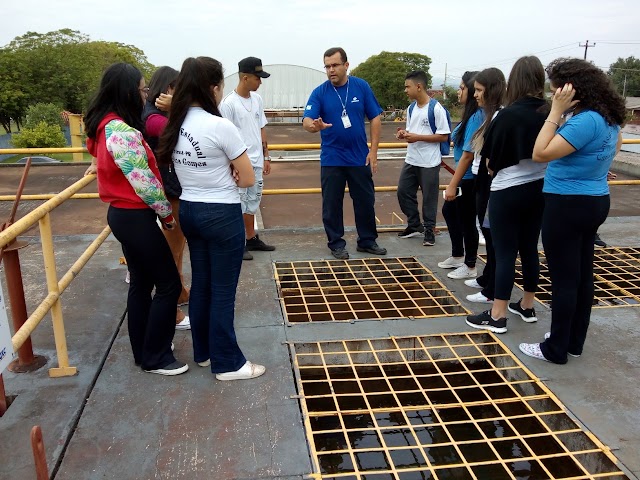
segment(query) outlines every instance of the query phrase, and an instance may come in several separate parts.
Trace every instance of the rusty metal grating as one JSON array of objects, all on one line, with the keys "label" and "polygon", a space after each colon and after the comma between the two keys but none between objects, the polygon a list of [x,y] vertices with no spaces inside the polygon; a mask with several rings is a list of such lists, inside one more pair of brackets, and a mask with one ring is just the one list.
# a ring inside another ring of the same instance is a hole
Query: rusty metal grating
[{"label": "rusty metal grating", "polygon": [[609,450],[572,418],[557,398],[490,332],[467,333],[373,339],[294,343],[290,347],[314,472],[311,476],[316,479],[383,480],[430,479],[434,480],[569,479],[628,479]]},{"label": "rusty metal grating", "polygon": [[[640,249],[632,247],[609,247],[596,250],[594,254],[594,308],[640,306]],[[540,276],[538,290],[535,297],[546,306],[551,306],[551,282],[547,262],[542,250],[540,254]],[[515,284],[522,290],[522,274],[520,260],[518,256],[515,272]],[[481,259],[486,262],[486,255],[480,255]]]},{"label": "rusty metal grating", "polygon": [[288,324],[296,324],[305,322],[350,321],[366,319],[418,318],[455,316],[469,313],[443,284],[425,267],[413,257],[400,258],[369,258],[345,260],[330,260],[287,262],[275,262],[275,275],[284,316]]}]

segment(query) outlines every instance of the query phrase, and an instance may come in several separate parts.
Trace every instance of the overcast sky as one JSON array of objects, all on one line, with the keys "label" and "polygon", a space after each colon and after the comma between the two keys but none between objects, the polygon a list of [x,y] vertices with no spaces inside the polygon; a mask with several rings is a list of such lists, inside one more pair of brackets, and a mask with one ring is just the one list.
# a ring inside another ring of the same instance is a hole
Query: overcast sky
[{"label": "overcast sky", "polygon": [[395,0],[326,0],[319,2],[304,0],[222,0],[206,1],[184,0],[87,0],[80,2],[69,0],[5,0],[0,11],[0,46],[6,45],[15,37],[30,31],[43,33],[64,28],[78,30],[94,40],[116,41],[137,46],[144,51],[151,63],[179,68],[185,57],[203,55],[211,56],[221,61],[227,74],[237,71],[237,60],[247,56],[261,57],[264,64],[295,64],[323,70],[322,54],[328,47],[341,46],[347,51],[351,67],[382,51],[405,51],[428,55],[432,60],[430,72],[437,79],[444,79],[446,65],[450,84],[456,84],[464,71],[496,66],[508,74],[512,64],[520,55],[537,54],[544,64],[559,56],[584,56],[584,48],[578,45],[588,40],[597,46],[588,49],[588,58],[605,69],[619,57],[640,56],[640,2],[636,0],[526,0],[467,0],[431,2],[424,1],[402,2]]}]

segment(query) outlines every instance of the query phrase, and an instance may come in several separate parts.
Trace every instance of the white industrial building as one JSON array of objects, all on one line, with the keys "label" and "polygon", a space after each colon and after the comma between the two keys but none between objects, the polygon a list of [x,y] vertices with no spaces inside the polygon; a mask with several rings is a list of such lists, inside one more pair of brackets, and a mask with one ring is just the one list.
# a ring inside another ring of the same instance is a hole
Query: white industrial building
[{"label": "white industrial building", "polygon": [[[272,75],[268,78],[262,80],[262,84],[258,91],[264,101],[265,110],[294,110],[303,109],[313,89],[328,79],[325,72],[306,67],[284,64],[263,65],[264,70]],[[225,96],[237,86],[238,80],[238,73],[237,71],[225,77]]]}]

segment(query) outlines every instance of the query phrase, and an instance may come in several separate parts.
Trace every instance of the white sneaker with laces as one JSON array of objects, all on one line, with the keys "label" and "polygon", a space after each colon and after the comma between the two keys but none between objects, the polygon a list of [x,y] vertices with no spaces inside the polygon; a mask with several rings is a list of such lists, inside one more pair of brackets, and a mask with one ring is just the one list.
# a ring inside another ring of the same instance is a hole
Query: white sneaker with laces
[{"label": "white sneaker with laces", "polygon": [[548,362],[549,360],[546,359],[541,351],[540,347],[540,343],[530,343],[532,344],[525,343],[521,343],[519,346],[520,351],[526,355],[534,358]]},{"label": "white sneaker with laces", "polygon": [[466,296],[467,300],[472,302],[489,304],[493,303],[493,300],[489,299],[480,292],[477,292],[477,293],[469,295]]},{"label": "white sneaker with laces", "polygon": [[464,264],[446,275],[450,278],[455,279],[473,278],[477,276],[477,268],[470,268]]},{"label": "white sneaker with laces", "polygon": [[250,379],[258,377],[265,373],[265,367],[261,365],[255,364],[247,360],[246,362],[239,370],[231,372],[220,373],[216,374],[216,379],[223,381]]},{"label": "white sneaker with laces", "polygon": [[472,278],[472,279],[466,280],[465,279],[464,284],[469,287],[479,289],[483,289],[483,287],[477,282],[476,278]]},{"label": "white sneaker with laces", "polygon": [[191,329],[189,316],[185,316],[183,320],[180,322],[176,324],[176,330],[189,330]]},{"label": "white sneaker with laces", "polygon": [[446,260],[438,263],[438,267],[447,269],[456,268],[460,267],[460,266],[464,265],[464,258],[462,257],[448,257]]}]

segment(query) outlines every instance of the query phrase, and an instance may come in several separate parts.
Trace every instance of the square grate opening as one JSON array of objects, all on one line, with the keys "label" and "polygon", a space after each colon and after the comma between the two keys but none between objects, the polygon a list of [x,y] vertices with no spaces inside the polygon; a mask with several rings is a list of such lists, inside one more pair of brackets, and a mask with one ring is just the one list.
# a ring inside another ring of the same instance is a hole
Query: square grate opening
[{"label": "square grate opening", "polygon": [[[596,249],[594,256],[594,297],[593,304],[594,308],[640,306],[640,249],[632,247],[610,247]],[[540,251],[540,276],[538,290],[535,298],[547,306],[551,306],[551,281],[544,251]],[[521,264],[519,256],[516,261],[515,274],[515,284],[523,290]],[[478,255],[485,263],[487,255]]]},{"label": "square grate opening", "polygon": [[375,339],[293,343],[290,347],[314,472],[313,478],[362,480],[457,479],[628,479],[609,450],[571,418],[557,398],[490,332],[467,333]]},{"label": "square grate opening", "polygon": [[425,267],[413,257],[400,258],[370,258],[346,260],[330,260],[287,262],[275,262],[275,276],[285,318],[288,324],[334,321],[352,321],[365,319],[420,318],[464,315],[469,313],[443,284]]}]

